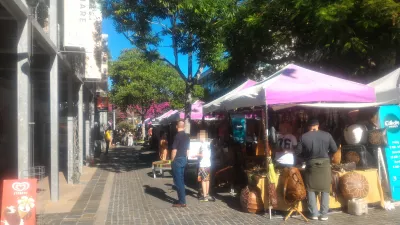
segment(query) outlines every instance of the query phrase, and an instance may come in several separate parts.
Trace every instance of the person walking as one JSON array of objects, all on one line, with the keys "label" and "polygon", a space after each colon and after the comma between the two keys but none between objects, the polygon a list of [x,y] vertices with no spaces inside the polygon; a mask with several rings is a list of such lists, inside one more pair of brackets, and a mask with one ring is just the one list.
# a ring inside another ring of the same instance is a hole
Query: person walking
[{"label": "person walking", "polygon": [[[303,158],[306,162],[305,181],[307,190],[308,206],[310,214],[310,219],[315,220],[319,219],[327,222],[328,218],[327,214],[329,209],[329,195],[331,183],[331,175],[330,158],[329,154],[337,152],[337,146],[330,133],[319,130],[319,121],[315,119],[311,119],[309,122],[309,131],[302,136],[296,150],[296,154]],[[320,192],[321,195],[320,200],[320,211],[318,211],[317,204],[317,196]]]},{"label": "person walking", "polygon": [[128,143],[127,146],[133,146],[133,135],[129,130],[127,140],[128,140],[127,143]]},{"label": "person walking", "polygon": [[185,121],[179,121],[177,125],[177,130],[178,132],[175,137],[173,142],[172,151],[172,155],[176,155],[172,160],[172,172],[174,184],[177,190],[178,200],[175,204],[171,205],[174,207],[186,207],[186,196],[184,178],[184,173],[185,167],[187,163],[187,156],[189,149],[190,139],[189,135],[184,132],[185,126]]},{"label": "person walking", "polygon": [[213,199],[209,196],[210,182],[210,177],[211,157],[211,153],[210,144],[207,139],[207,135],[205,130],[201,130],[199,134],[199,140],[201,141],[200,154],[197,155],[200,159],[198,175],[198,181],[201,182],[202,187],[203,195],[204,196],[200,197],[200,201],[206,202]]},{"label": "person walking", "polygon": [[111,127],[108,127],[106,131],[105,132],[104,137],[106,144],[106,150],[105,154],[107,155],[111,144],[112,144],[112,131]]}]

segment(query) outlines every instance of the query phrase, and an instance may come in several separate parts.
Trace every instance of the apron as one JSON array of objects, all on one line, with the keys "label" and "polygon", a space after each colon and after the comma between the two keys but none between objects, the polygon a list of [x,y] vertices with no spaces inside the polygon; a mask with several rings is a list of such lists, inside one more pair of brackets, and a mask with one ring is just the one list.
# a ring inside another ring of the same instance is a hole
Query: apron
[{"label": "apron", "polygon": [[331,182],[331,170],[330,159],[328,158],[318,158],[316,159],[312,159],[308,161],[307,160],[305,175],[305,180],[307,191],[321,192],[325,192],[329,193],[330,192]]}]

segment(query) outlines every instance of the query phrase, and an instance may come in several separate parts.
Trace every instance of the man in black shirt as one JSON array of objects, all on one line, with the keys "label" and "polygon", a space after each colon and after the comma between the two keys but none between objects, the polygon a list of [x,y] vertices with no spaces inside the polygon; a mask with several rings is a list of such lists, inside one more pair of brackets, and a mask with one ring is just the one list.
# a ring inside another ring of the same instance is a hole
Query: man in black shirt
[{"label": "man in black shirt", "polygon": [[187,153],[189,149],[190,139],[189,135],[184,132],[185,126],[185,121],[178,121],[177,128],[178,132],[175,137],[172,148],[172,155],[176,154],[174,159],[173,157],[172,168],[173,178],[176,189],[177,187],[178,198],[178,202],[175,204],[173,204],[173,207],[186,207],[186,201],[185,197],[186,195],[185,191],[184,176],[184,170],[187,163]]},{"label": "man in black shirt", "polygon": [[[331,135],[329,133],[319,130],[319,122],[315,119],[309,120],[309,132],[305,133],[300,139],[300,143],[297,147],[296,154],[303,158],[306,162],[306,166],[305,181],[307,189],[308,203],[308,208],[311,214],[310,219],[315,220],[319,219],[324,221],[328,220],[327,214],[329,209],[329,195],[331,183],[330,153],[335,153],[337,150],[337,146]],[[321,192],[321,209],[319,212],[316,203],[316,196]]]}]

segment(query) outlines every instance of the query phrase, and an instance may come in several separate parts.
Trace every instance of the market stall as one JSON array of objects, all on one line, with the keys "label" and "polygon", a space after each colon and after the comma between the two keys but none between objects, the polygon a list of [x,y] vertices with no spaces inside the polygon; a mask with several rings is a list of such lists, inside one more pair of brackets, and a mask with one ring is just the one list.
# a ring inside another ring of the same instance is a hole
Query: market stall
[{"label": "market stall", "polygon": [[[257,84],[238,93],[231,95],[221,102],[218,108],[212,109],[215,111],[234,111],[235,114],[246,108],[251,108],[259,106],[264,106],[268,116],[266,119],[266,127],[270,128],[270,136],[273,134],[271,128],[275,127],[279,133],[282,126],[285,130],[289,130],[297,138],[301,136],[305,131],[307,121],[309,117],[317,117],[322,124],[321,128],[333,134],[337,132],[337,137],[341,136],[347,121],[343,117],[350,111],[349,108],[356,108],[355,104],[363,105],[363,107],[372,107],[377,105],[376,100],[375,91],[373,87],[330,76],[313,71],[294,65],[289,65],[271,76],[267,79]],[[382,204],[383,199],[381,186],[377,170],[370,167],[361,168],[351,170],[352,172],[363,175],[369,182],[364,184],[370,188],[365,198],[367,203],[373,203],[378,202]],[[287,205],[282,199],[282,185],[280,181],[283,179],[282,174],[276,183],[278,204],[273,204],[269,201],[265,201],[265,195],[271,195],[268,191],[269,179],[259,179],[258,188],[262,193],[264,201],[266,207],[273,205],[275,209],[281,210],[285,210],[289,208],[293,209],[293,205]],[[347,110],[325,109],[307,110],[306,106],[315,105],[318,104],[335,104],[339,106],[348,104]],[[336,208],[346,202],[338,200],[331,200],[331,208]],[[273,150],[272,156],[268,156],[264,166],[276,162],[273,158],[276,153]],[[265,178],[269,175],[264,168],[260,169],[265,171],[258,175]],[[347,172],[342,171],[339,177],[344,176]],[[254,173],[251,168],[247,172]],[[296,208],[302,210],[301,205]],[[277,113],[276,110],[282,110]],[[257,170],[260,170],[259,165]]]}]

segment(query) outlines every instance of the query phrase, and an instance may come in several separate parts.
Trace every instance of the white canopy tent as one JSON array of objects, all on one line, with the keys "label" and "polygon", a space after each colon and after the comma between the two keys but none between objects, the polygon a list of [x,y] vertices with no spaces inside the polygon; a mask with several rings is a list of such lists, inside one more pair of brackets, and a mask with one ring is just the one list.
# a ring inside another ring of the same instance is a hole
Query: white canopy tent
[{"label": "white canopy tent", "polygon": [[220,105],[223,101],[227,99],[234,94],[247,88],[251,87],[257,83],[257,82],[252,80],[248,80],[233,90],[223,96],[218,98],[203,106],[203,112],[204,114],[216,111],[219,109],[220,109]]}]

